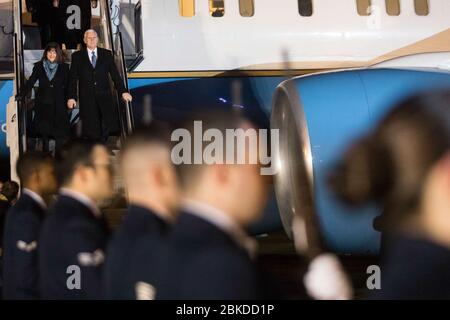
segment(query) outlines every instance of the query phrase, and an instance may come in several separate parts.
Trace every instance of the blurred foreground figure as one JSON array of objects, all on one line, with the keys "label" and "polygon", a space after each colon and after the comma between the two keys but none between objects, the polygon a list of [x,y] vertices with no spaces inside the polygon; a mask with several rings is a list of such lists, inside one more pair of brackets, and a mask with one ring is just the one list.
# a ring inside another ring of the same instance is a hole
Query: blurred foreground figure
[{"label": "blurred foreground figure", "polygon": [[388,238],[384,263],[381,269],[381,290],[376,290],[371,297],[378,299],[450,299],[450,91],[433,92],[410,98],[389,113],[373,132],[356,143],[347,151],[342,162],[331,179],[335,192],[345,201],[354,205],[361,205],[371,201],[378,202],[383,209],[382,224]]},{"label": "blurred foreground figure", "polygon": [[19,190],[19,186],[16,182],[12,181],[6,181],[5,183],[1,183],[0,190],[0,258],[1,260],[3,249],[4,227],[6,218],[6,214],[10,207],[16,202]]},{"label": "blurred foreground figure", "polygon": [[[1,260],[3,249],[3,239],[4,225],[6,217],[6,213],[9,209],[11,205],[10,204],[8,200],[1,192],[1,184],[0,187],[0,272],[1,270]],[[1,278],[1,273],[0,275],[0,280]]]},{"label": "blurred foreground figure", "polygon": [[44,198],[49,195],[55,193],[57,188],[56,183],[53,160],[48,154],[36,152],[30,152],[21,156],[17,162],[17,174],[20,180],[22,187],[21,195],[16,204],[11,207],[7,214],[5,228],[4,257],[4,276],[3,299],[39,299],[38,288],[38,240],[42,222],[46,214],[47,208]]},{"label": "blurred foreground figure", "polygon": [[14,181],[6,181],[3,185],[2,187],[1,194],[8,201],[10,205],[13,205],[17,200],[18,195],[19,191],[19,185]]},{"label": "blurred foreground figure", "polygon": [[0,182],[0,243],[0,288],[4,287],[2,286],[3,273],[3,254],[4,252],[3,247],[5,224],[6,218],[6,214],[12,205],[16,202],[19,190],[19,186],[16,182],[12,181],[7,181],[4,183]]},{"label": "blurred foreground figure", "polygon": [[[194,122],[189,122],[186,129],[181,129],[173,134],[171,138],[184,136],[181,143],[188,147],[181,154],[192,158],[179,164],[178,159],[180,145],[175,146],[172,153],[172,160],[176,162],[184,197],[179,218],[170,237],[169,249],[160,259],[161,271],[156,286],[156,299],[252,299],[263,298],[266,292],[260,275],[251,259],[255,253],[255,242],[245,234],[245,227],[254,222],[260,217],[267,198],[267,188],[265,180],[260,171],[261,167],[257,162],[250,164],[247,157],[258,149],[253,146],[235,144],[233,151],[245,154],[247,158],[245,164],[207,164],[204,156],[211,153],[211,146],[205,143],[198,145],[199,133]],[[226,129],[241,129],[247,133],[254,129],[251,123],[229,112],[203,114],[201,135],[209,130],[211,134],[222,136],[225,146]],[[221,161],[225,161],[225,150],[220,144],[216,151]],[[203,164],[189,164],[199,157],[203,157]],[[216,142],[222,140],[217,137]]]},{"label": "blurred foreground figure", "polygon": [[136,298],[145,299],[142,295],[153,281],[151,280],[154,275],[153,267],[160,258],[160,249],[163,245],[170,226],[174,221],[178,208],[179,200],[176,173],[170,157],[171,149],[171,143],[170,139],[171,131],[167,125],[153,123],[148,127],[138,130],[128,138],[121,152],[120,163],[129,203],[128,211],[122,224],[108,247],[105,269],[106,291],[107,297],[111,299],[136,299],[135,289],[142,294]]},{"label": "blurred foreground figure", "polygon": [[41,243],[39,259],[39,264],[41,275],[40,283],[42,298],[47,299],[99,299],[103,297],[102,290],[102,269],[108,233],[106,222],[96,203],[106,200],[112,195],[112,166],[107,149],[102,145],[81,141],[74,143],[61,153],[61,157],[57,164],[57,174],[59,182],[62,187],[56,203],[50,209],[49,218],[45,221],[41,235]]}]

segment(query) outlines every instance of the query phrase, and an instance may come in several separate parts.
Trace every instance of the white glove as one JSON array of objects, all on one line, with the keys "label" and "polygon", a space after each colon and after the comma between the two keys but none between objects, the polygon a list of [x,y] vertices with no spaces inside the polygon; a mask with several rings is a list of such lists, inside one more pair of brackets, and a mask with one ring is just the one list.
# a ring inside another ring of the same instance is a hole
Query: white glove
[{"label": "white glove", "polygon": [[318,300],[348,300],[353,298],[353,290],[349,279],[337,257],[335,255],[327,253],[317,256],[310,264],[307,272],[303,279],[307,292],[311,298]]}]

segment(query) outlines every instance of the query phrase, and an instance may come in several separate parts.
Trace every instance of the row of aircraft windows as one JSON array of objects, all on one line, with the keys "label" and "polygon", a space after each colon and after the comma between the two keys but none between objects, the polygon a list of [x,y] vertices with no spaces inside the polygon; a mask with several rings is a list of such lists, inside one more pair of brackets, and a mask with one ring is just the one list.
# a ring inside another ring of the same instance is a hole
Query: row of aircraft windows
[{"label": "row of aircraft windows", "polygon": [[[193,17],[195,14],[195,0],[179,0],[179,5],[180,15],[183,17]],[[225,0],[208,0],[209,4],[209,10],[212,17],[222,17],[225,13]],[[254,0],[239,0],[239,7],[240,15],[244,17],[252,17],[255,13]],[[308,17],[313,15],[313,2],[317,0],[298,0],[298,7],[300,16]],[[391,16],[398,16],[401,12],[400,0],[385,0],[387,14]],[[427,16],[429,13],[429,0],[414,0],[415,13],[420,16]],[[356,0],[357,12],[360,16],[366,16],[370,15],[370,8],[372,4],[372,0]]]},{"label": "row of aircraft windows", "polygon": [[[400,0],[385,0],[386,6],[386,10],[387,14],[392,16],[396,16],[400,15],[401,11]],[[427,16],[429,13],[429,5],[428,0],[414,0],[415,13],[420,16]],[[372,5],[371,0],[357,0],[357,9],[359,15],[364,16],[370,15],[370,6]]]},{"label": "row of aircraft windows", "polygon": [[[179,5],[180,15],[184,17],[191,17],[195,15],[195,0],[179,0]],[[208,0],[209,4],[209,9],[211,16],[216,17],[220,17],[224,16],[225,12],[225,7],[224,0]],[[254,14],[254,0],[239,0],[239,7],[240,15],[244,17],[252,17]]]}]

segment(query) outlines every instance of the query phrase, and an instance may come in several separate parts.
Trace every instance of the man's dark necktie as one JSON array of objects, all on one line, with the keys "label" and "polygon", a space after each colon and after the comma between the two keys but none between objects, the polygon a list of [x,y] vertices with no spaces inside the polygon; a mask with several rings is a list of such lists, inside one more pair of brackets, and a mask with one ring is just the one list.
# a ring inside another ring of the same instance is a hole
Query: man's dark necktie
[{"label": "man's dark necktie", "polygon": [[96,64],[96,60],[97,60],[95,53],[95,51],[92,51],[92,55],[91,62],[93,67],[95,68]]}]

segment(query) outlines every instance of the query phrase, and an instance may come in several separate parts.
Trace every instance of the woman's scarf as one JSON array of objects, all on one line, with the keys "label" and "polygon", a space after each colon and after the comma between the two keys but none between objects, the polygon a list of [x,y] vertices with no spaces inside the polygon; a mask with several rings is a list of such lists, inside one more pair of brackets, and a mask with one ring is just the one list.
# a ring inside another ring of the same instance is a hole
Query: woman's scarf
[{"label": "woman's scarf", "polygon": [[57,62],[53,62],[53,63],[46,59],[44,59],[43,63],[44,69],[49,80],[51,82],[54,77],[58,68],[58,64]]}]

